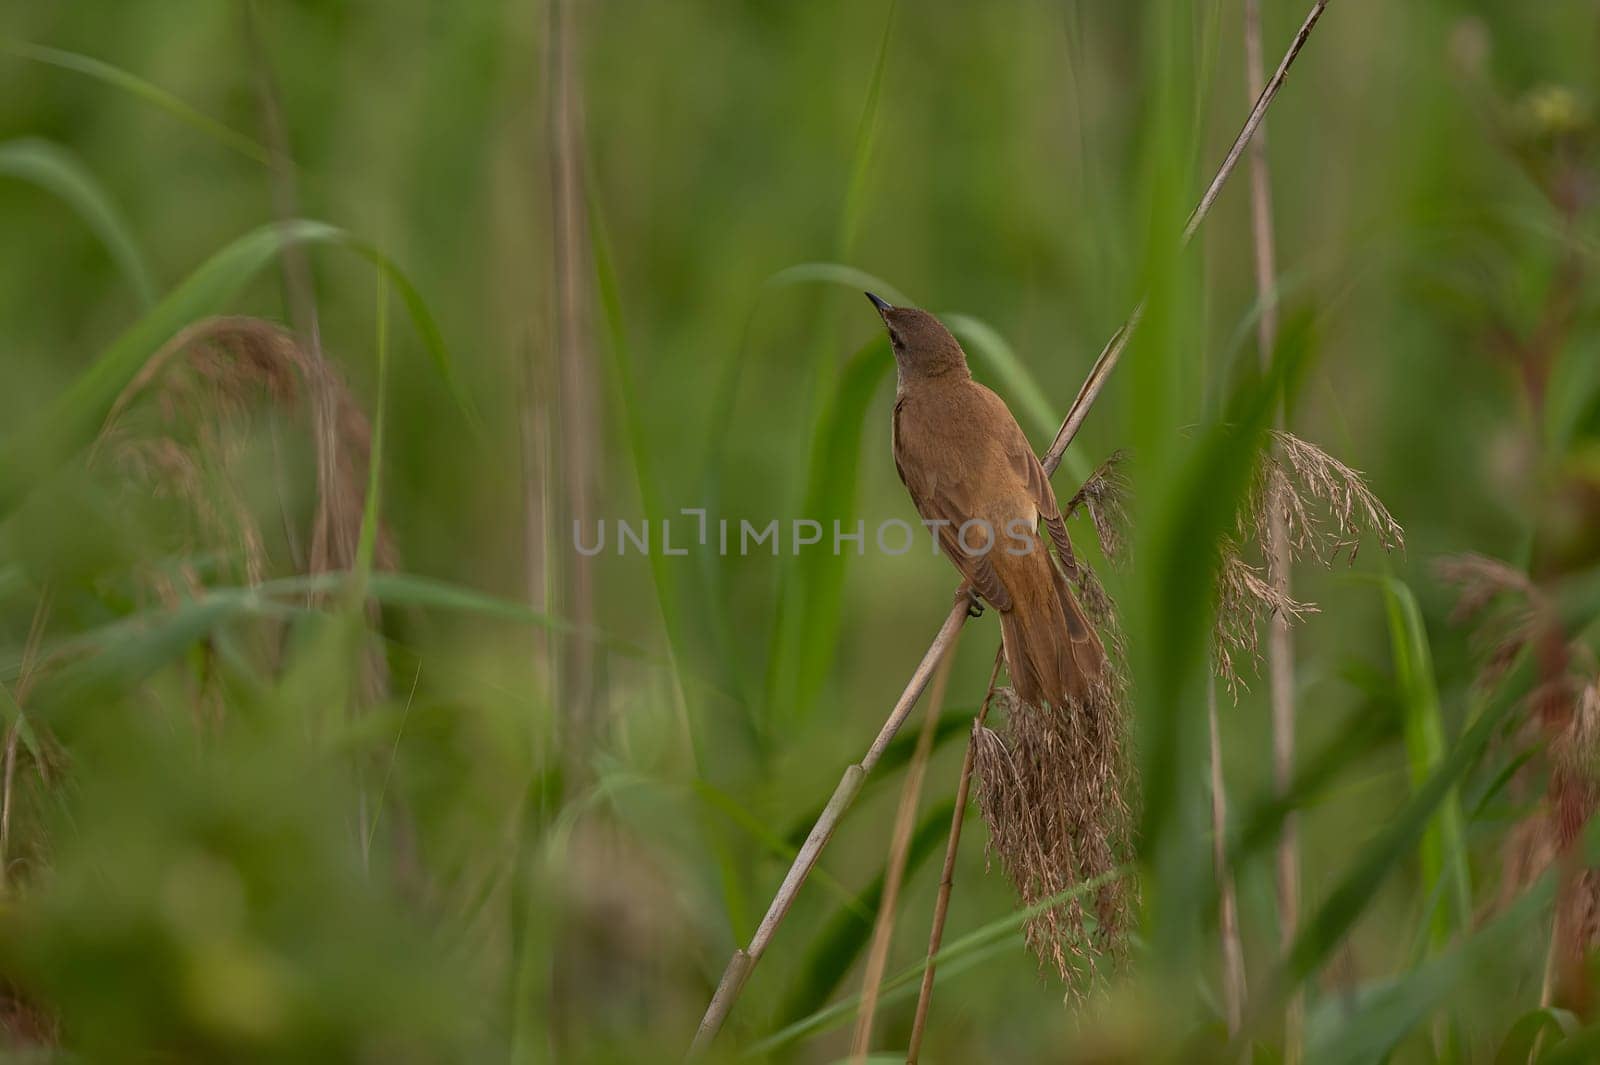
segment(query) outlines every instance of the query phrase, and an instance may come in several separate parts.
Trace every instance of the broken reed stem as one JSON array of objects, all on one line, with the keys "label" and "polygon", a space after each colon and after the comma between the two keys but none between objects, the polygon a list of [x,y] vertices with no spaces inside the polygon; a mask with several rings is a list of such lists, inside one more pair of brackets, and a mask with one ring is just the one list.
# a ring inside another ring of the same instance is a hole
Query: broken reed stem
[{"label": "broken reed stem", "polygon": [[864,1062],[869,1051],[875,1014],[892,939],[898,900],[924,778],[959,639],[959,632],[942,657],[932,683],[923,722],[901,792],[886,869],[884,885],[863,978],[863,991],[851,1048],[851,1062]]},{"label": "broken reed stem", "polygon": [[[689,1051],[691,1058],[704,1050],[720,1030],[749,975],[844,812],[864,778],[905,720],[946,646],[967,619],[965,588],[959,592],[948,616],[862,763],[850,767],[785,877],[749,947],[735,950],[706,1010]],[[1183,240],[1187,244],[1204,219],[1286,79],[1289,70],[1326,7],[1329,0],[1316,0],[1275,72],[1262,91],[1239,134],[1186,225]],[[1111,337],[1088,374],[1042,462],[1047,477],[1053,475],[1117,363],[1145,309],[1142,299],[1122,327]]]},{"label": "broken reed stem", "polygon": [[[1247,145],[1263,121],[1266,112],[1285,82],[1288,73],[1330,0],[1316,0],[1272,77],[1257,95],[1255,105],[1203,196],[1187,221],[1182,243],[1186,246],[1203,222]],[[1143,316],[1145,304],[1142,298],[1125,323],[1108,341],[1086,379],[1044,459],[1045,472],[1053,473],[1122,354],[1130,336]]]},{"label": "broken reed stem", "polygon": [[1211,813],[1213,861],[1219,896],[1219,937],[1221,941],[1223,995],[1228,1034],[1231,1038],[1238,1035],[1242,1024],[1246,985],[1235,881],[1227,866],[1226,843],[1227,802],[1222,765],[1215,676],[1208,679],[1207,702],[1210,739]]},{"label": "broken reed stem", "polygon": [[[1269,369],[1278,334],[1277,275],[1271,187],[1264,121],[1250,145],[1251,212],[1257,297],[1260,306],[1257,324],[1259,356],[1263,370]],[[1294,650],[1289,618],[1275,611],[1269,619],[1268,660],[1272,732],[1274,789],[1281,797],[1290,786],[1295,762],[1295,707]],[[1298,933],[1299,871],[1297,827],[1292,813],[1285,817],[1277,846],[1276,883],[1281,943],[1286,951]],[[1291,554],[1281,502],[1269,487],[1268,510],[1268,577],[1281,597],[1288,598]],[[1260,0],[1244,0],[1245,53],[1249,91],[1258,97],[1264,92]],[[1286,1065],[1298,1065],[1305,999],[1298,992],[1286,1003],[1284,1057]],[[1313,6],[1310,18],[1295,41],[1302,43],[1327,0]],[[1284,427],[1281,405],[1277,415],[1278,428]],[[1279,82],[1285,68],[1280,65]]]},{"label": "broken reed stem", "polygon": [[983,726],[996,689],[996,684],[1003,657],[1002,648],[997,650],[984,699],[974,722],[960,773],[952,820],[930,932],[929,943],[907,1054],[907,1065],[916,1065],[924,1036],[936,970],[935,959],[940,949],[953,885],[953,876],[970,788],[974,762],[977,730]]}]

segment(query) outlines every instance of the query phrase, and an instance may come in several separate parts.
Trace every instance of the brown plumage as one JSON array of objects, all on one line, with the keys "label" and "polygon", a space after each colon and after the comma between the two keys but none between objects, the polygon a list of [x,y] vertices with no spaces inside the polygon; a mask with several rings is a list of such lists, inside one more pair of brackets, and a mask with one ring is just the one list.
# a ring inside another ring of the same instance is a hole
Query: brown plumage
[{"label": "brown plumage", "polygon": [[[999,612],[1007,666],[1017,693],[1024,701],[1062,706],[1084,700],[1105,667],[1104,648],[1071,591],[1067,578],[1077,566],[1049,479],[1011,412],[995,393],[972,379],[962,347],[934,316],[919,309],[894,307],[868,292],[888,328],[899,374],[892,435],[896,466],[918,512],[939,537],[941,547],[976,593]],[[1037,528],[1042,521],[1062,565],[1054,564]]]}]

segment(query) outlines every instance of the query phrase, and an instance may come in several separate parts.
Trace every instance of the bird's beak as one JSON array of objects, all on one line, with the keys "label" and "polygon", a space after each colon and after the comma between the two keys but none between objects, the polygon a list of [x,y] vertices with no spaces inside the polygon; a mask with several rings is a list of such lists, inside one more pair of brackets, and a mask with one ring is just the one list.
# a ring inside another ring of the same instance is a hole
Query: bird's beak
[{"label": "bird's beak", "polygon": [[886,301],[871,292],[864,292],[865,296],[871,301],[878,311],[881,316],[885,316],[890,312],[894,310],[894,307]]}]

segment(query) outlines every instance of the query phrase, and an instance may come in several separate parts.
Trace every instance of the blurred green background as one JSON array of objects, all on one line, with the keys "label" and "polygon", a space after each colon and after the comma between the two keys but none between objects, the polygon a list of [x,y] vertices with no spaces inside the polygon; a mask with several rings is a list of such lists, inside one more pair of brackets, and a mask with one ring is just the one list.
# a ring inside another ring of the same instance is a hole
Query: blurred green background
[{"label": "blurred green background", "polygon": [[[747,3],[128,1],[7,5],[0,17],[0,314],[9,385],[1,391],[0,639],[7,723],[0,1017],[18,1060],[656,1061],[680,1055],[733,947],[745,942],[837,775],[865,750],[948,608],[953,572],[926,550],[860,556],[576,555],[572,520],[693,519],[914,519],[889,457],[890,356],[851,267],[957,322],[978,376],[1001,391],[1041,450],[1100,349],[1146,290],[1155,309],[1055,480],[1062,499],[1112,450],[1132,445],[1138,549],[1102,579],[1126,608],[1141,752],[1170,725],[1181,769],[1151,799],[1181,836],[1146,836],[1144,899],[1189,936],[1137,939],[1131,969],[1079,1007],[1022,947],[1013,893],[969,817],[945,944],[982,934],[940,971],[924,1057],[928,1061],[1225,1060],[1206,815],[1203,666],[1161,649],[1204,645],[1203,604],[1161,573],[1208,574],[1217,527],[1184,542],[1183,508],[1229,395],[1249,393],[1257,356],[1247,172],[1239,169],[1187,255],[1172,256],[1175,235],[1248,113],[1240,2]],[[1267,120],[1282,307],[1312,325],[1287,424],[1361,472],[1406,531],[1406,551],[1295,571],[1295,594],[1320,606],[1295,632],[1302,761],[1329,769],[1298,796],[1310,945],[1280,971],[1265,676],[1220,704],[1223,762],[1235,823],[1261,813],[1259,843],[1236,864],[1257,1061],[1283,1059],[1282,998],[1305,990],[1308,1060],[1486,1060],[1543,1025],[1539,1052],[1582,1047],[1587,998],[1544,995],[1552,905],[1509,872],[1508,842],[1596,760],[1546,758],[1550,723],[1518,702],[1444,802],[1465,824],[1443,844],[1470,874],[1470,912],[1446,906],[1419,831],[1385,846],[1470,723],[1527,691],[1473,687],[1492,651],[1456,623],[1435,560],[1467,551],[1504,559],[1559,604],[1564,635],[1584,646],[1600,552],[1600,337],[1595,284],[1600,7],[1581,1],[1335,0]],[[740,1002],[716,1052],[809,1063],[843,1059],[861,970],[911,728],[832,843]],[[289,392],[157,352],[183,325],[217,314],[255,316],[309,334],[350,390],[336,422],[347,470],[317,473],[317,377]],[[967,626],[928,774],[888,972],[920,965],[963,744],[998,638],[993,616]],[[879,1007],[875,1045],[904,1055],[916,974]],[[1264,0],[1269,68],[1306,15],[1303,4]],[[1421,605],[1416,627],[1388,609],[1375,573]],[[380,511],[363,520],[370,420]],[[337,545],[313,562],[319,508]],[[1562,669],[1595,674],[1581,648]]]}]

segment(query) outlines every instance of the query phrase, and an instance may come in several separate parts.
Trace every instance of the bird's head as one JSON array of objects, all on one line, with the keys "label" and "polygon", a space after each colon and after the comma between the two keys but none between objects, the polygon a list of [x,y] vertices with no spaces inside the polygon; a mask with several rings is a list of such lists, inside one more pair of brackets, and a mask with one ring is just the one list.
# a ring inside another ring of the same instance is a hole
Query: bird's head
[{"label": "bird's head", "polygon": [[895,307],[869,291],[866,296],[873,304],[885,323],[901,380],[935,377],[954,371],[968,373],[965,353],[950,331],[931,313],[916,308]]}]

